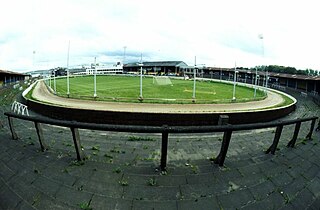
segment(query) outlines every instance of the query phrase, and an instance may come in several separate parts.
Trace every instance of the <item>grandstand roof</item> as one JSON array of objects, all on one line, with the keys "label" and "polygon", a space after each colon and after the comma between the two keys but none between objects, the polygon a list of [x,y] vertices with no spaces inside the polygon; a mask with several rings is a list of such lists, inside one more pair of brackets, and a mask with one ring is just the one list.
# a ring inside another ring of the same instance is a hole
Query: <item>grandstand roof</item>
[{"label": "grandstand roof", "polygon": [[[291,74],[282,73],[272,72],[268,72],[268,75],[271,76],[285,78],[297,79],[302,80],[315,80],[320,81],[320,75],[314,76],[307,75]],[[216,70],[230,71],[234,71],[234,68],[224,68],[210,67],[211,70]],[[254,71],[250,70],[237,69],[237,71],[242,72],[251,73]],[[266,73],[263,71],[258,71],[258,74],[263,75]]]},{"label": "grandstand roof", "polygon": [[4,74],[15,75],[27,75],[29,74],[20,73],[6,70],[1,70],[0,68],[0,74]]},{"label": "grandstand roof", "polygon": [[271,76],[273,76],[287,78],[297,79],[304,80],[319,80],[320,82],[320,77],[319,75],[317,76],[302,75],[294,74],[288,74],[280,73],[270,72],[268,74]]},{"label": "grandstand roof", "polygon": [[[184,62],[182,61],[156,61],[152,62],[142,62],[143,66],[145,67],[149,67],[158,66],[156,67],[167,66],[175,67],[178,66],[186,66],[188,65]],[[135,67],[139,66],[139,63],[129,63],[124,66],[126,67]]]}]

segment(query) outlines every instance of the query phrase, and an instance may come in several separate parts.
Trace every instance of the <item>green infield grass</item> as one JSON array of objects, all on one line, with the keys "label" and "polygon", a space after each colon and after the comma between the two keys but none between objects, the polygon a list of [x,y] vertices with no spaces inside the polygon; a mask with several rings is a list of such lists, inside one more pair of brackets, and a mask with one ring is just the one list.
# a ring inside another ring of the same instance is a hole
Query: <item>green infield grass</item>
[{"label": "green infield grass", "polygon": [[[261,100],[265,98],[264,92],[260,90],[257,90],[256,98],[254,98],[254,89],[237,85],[236,88],[236,100],[232,102],[233,92],[233,85],[219,82],[207,81],[196,81],[196,101],[193,100],[193,80],[171,79],[172,85],[155,85],[152,77],[143,77],[143,102],[156,103],[221,103],[240,102],[257,100]],[[97,75],[96,80],[97,97],[93,98],[94,92],[94,75],[89,76],[84,76],[70,77],[70,98],[93,99],[107,101],[132,102],[142,102],[139,100],[140,90],[140,77],[136,76],[115,76]],[[67,97],[67,78],[56,79],[56,90],[58,96]],[[51,86],[53,89],[53,80],[51,80]],[[48,80],[46,84],[50,84]]]}]

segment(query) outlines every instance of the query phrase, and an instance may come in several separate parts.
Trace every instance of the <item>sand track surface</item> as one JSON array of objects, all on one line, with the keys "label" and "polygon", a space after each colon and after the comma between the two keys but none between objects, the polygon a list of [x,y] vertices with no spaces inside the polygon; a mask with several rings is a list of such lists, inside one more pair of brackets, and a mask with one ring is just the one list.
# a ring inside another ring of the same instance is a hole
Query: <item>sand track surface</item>
[{"label": "sand track surface", "polygon": [[36,85],[33,92],[32,97],[40,101],[48,103],[59,106],[74,108],[95,110],[110,111],[132,112],[145,113],[212,113],[231,112],[235,112],[252,111],[274,106],[282,103],[284,100],[281,95],[271,91],[268,91],[268,96],[265,100],[247,102],[241,103],[217,104],[162,104],[140,103],[129,103],[109,102],[88,100],[84,100],[60,97],[53,94],[49,91],[43,81],[39,81]]}]

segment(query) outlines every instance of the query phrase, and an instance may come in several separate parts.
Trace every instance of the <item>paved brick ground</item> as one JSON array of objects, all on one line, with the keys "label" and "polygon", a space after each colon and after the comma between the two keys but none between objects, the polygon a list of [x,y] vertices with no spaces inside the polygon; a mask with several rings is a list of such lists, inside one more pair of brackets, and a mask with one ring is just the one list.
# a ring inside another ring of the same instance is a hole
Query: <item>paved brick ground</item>
[{"label": "paved brick ground", "polygon": [[[293,126],[286,126],[281,137],[278,149],[275,155],[267,155],[263,152],[271,145],[275,129],[267,129],[233,133],[230,148],[224,167],[221,168],[211,163],[210,158],[216,156],[220,148],[222,133],[216,133],[196,135],[169,135],[168,174],[161,174],[156,168],[160,161],[160,145],[161,137],[158,133],[145,135],[129,133],[103,132],[84,130],[80,131],[82,144],[88,160],[81,162],[75,161],[75,155],[70,130],[64,128],[51,126],[44,126],[44,136],[50,148],[47,152],[41,152],[33,124],[18,120],[14,121],[20,139],[15,141],[11,139],[3,112],[9,109],[9,104],[3,103],[0,109],[0,120],[4,126],[0,131],[0,209],[172,209],[176,210],[187,209],[320,209],[320,132],[314,132],[313,140],[309,141],[303,140],[309,129],[310,123],[303,123],[296,148],[287,148],[286,145],[293,135]],[[320,116],[320,108],[308,99],[299,100],[297,110],[286,118],[304,117],[314,115]],[[1,101],[10,101],[13,97],[4,98],[0,95]]]}]

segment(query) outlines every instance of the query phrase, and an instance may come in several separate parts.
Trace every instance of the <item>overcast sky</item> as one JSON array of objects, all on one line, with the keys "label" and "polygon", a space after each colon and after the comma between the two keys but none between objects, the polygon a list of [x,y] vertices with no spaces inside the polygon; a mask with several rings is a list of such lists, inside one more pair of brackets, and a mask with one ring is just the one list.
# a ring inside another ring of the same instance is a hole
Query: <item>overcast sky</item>
[{"label": "overcast sky", "polygon": [[[197,64],[203,64],[207,66],[232,67],[236,62],[237,66],[252,67],[256,65],[273,64],[277,65],[292,66],[301,69],[311,68],[320,70],[319,50],[320,46],[320,30],[319,25],[320,15],[318,1],[314,0],[240,0],[164,0],[159,1],[143,0],[10,0],[0,6],[0,69],[19,71],[25,71],[35,69],[44,69],[61,66],[67,66],[68,44],[70,39],[70,53],[69,66],[93,63],[96,56],[99,63],[113,63],[124,60],[124,47],[126,47],[126,57],[125,62],[139,62],[141,53],[144,61],[179,60],[184,61],[189,65],[194,65],[195,55],[197,59]],[[259,38],[260,33],[264,39]]]}]

